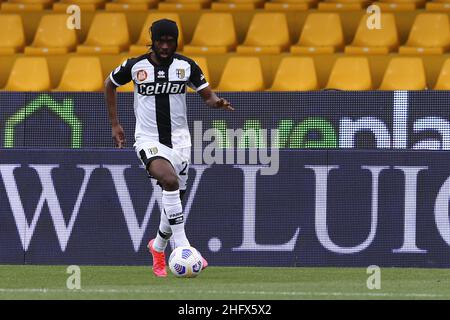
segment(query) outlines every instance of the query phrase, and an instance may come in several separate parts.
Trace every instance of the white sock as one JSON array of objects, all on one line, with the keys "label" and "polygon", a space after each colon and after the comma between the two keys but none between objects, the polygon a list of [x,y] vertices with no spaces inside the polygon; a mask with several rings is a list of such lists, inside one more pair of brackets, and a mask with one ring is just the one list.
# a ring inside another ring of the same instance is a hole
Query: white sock
[{"label": "white sock", "polygon": [[190,244],[186,236],[184,228],[185,227],[181,201],[180,197],[179,190],[173,191],[167,191],[163,190],[162,195],[162,203],[172,231],[173,237],[175,243],[175,247],[184,246],[189,246]]},{"label": "white sock", "polygon": [[172,231],[168,220],[166,215],[164,214],[164,210],[162,210],[161,213],[159,229],[157,233],[157,235],[153,244],[153,247],[156,251],[161,252],[165,251],[166,248],[171,236],[172,236]]}]

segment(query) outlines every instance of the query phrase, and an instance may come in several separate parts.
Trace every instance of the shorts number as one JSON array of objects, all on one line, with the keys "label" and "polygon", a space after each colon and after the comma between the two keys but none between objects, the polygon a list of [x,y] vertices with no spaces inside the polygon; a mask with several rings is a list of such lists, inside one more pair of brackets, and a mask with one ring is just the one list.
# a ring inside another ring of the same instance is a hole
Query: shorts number
[{"label": "shorts number", "polygon": [[184,168],[180,171],[179,175],[186,175],[186,171],[188,164],[187,162],[183,162],[182,161],[182,165],[184,163]]}]

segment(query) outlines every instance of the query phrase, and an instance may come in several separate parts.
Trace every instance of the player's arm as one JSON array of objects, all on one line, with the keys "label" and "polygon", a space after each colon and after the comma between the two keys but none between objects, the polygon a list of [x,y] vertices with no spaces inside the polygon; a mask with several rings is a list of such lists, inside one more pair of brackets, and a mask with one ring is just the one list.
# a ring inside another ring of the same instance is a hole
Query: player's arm
[{"label": "player's arm", "polygon": [[194,61],[191,65],[191,75],[189,79],[188,85],[193,89],[197,91],[204,101],[209,107],[218,109],[235,110],[228,101],[222,98],[220,98],[213,92],[202,71],[198,65]]},{"label": "player's arm", "polygon": [[117,87],[111,80],[109,76],[104,83],[104,91],[108,112],[108,116],[111,124],[112,132],[112,137],[115,143],[118,148],[123,148],[125,142],[125,135],[122,127],[119,122],[117,114],[117,98],[116,89]]},{"label": "player's arm", "polygon": [[124,85],[132,80],[131,75],[131,69],[133,62],[129,59],[125,61],[112,72],[109,75],[105,81],[105,97],[108,110],[108,114],[112,129],[112,137],[117,147],[123,148],[126,141],[124,132],[122,127],[118,119],[117,110],[117,99],[116,88],[120,86]]},{"label": "player's arm", "polygon": [[202,98],[206,104],[212,108],[231,110],[235,110],[227,100],[223,98],[219,98],[212,90],[210,86],[208,84],[208,86],[198,91],[199,94]]}]

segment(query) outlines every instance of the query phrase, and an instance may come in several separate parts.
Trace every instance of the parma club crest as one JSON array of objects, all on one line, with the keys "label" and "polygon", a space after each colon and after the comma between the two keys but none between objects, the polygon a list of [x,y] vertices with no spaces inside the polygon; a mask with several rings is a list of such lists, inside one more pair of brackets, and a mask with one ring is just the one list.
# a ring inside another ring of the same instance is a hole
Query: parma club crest
[{"label": "parma club crest", "polygon": [[179,79],[184,79],[185,77],[185,69],[176,69],[176,74]]}]

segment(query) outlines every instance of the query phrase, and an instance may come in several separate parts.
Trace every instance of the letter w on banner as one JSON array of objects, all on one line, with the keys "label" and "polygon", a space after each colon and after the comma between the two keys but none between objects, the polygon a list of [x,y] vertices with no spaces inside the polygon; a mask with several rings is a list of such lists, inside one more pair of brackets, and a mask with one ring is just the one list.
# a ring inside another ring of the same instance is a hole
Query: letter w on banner
[{"label": "letter w on banner", "polygon": [[27,251],[33,236],[36,225],[42,212],[44,204],[47,203],[55,229],[61,249],[64,253],[73,228],[78,215],[82,200],[85,194],[86,188],[92,173],[99,166],[93,165],[79,165],[76,167],[84,170],[84,178],[77,197],[68,225],[66,226],[60,203],[55,188],[51,175],[53,169],[59,168],[59,164],[49,164],[43,165],[31,164],[28,166],[37,172],[42,187],[42,191],[32,219],[31,224],[28,223],[22,201],[14,174],[14,170],[22,166],[19,164],[11,164],[9,165],[0,165],[0,174],[4,182],[6,192],[11,208],[24,251]]}]

